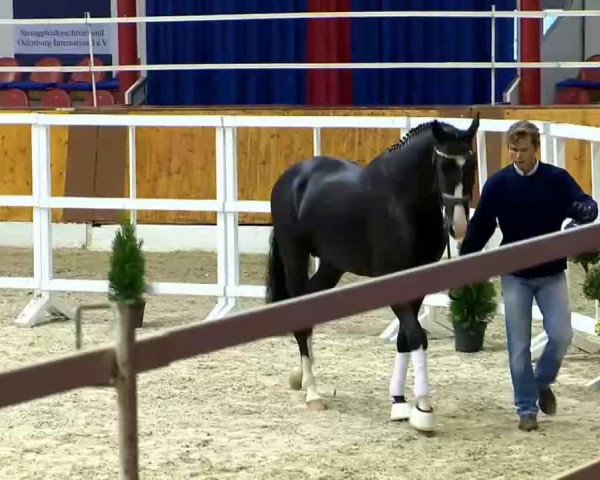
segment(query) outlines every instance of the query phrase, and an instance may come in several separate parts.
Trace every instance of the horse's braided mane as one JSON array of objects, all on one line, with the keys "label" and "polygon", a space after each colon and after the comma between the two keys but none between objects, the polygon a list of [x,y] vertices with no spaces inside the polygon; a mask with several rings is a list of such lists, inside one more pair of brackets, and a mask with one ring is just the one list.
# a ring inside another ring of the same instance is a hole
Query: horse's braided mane
[{"label": "horse's braided mane", "polygon": [[436,120],[426,122],[414,127],[407,132],[404,137],[400,139],[400,141],[392,145],[386,149],[390,152],[401,148],[409,142],[410,140],[423,131],[430,128],[436,121],[443,125],[443,123]]}]

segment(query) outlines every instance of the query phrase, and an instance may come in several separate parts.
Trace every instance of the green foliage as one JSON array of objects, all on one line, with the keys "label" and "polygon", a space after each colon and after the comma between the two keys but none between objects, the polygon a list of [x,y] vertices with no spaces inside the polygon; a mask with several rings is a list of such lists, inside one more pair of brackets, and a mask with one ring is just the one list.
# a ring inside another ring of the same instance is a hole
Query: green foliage
[{"label": "green foliage", "polygon": [[455,329],[459,329],[465,331],[481,331],[485,329],[497,310],[496,291],[494,286],[490,281],[480,283],[456,289],[452,289],[449,293],[450,301],[450,318]]},{"label": "green foliage", "polygon": [[[583,293],[585,297],[600,303],[600,262],[597,262],[586,271],[586,276],[583,285]],[[600,337],[600,316],[597,312],[597,322],[595,326],[595,333]]]},{"label": "green foliage", "polygon": [[575,256],[571,260],[575,263],[581,265],[586,274],[588,273],[589,269],[589,265],[594,265],[600,263],[600,252],[585,252]]},{"label": "green foliage", "polygon": [[583,286],[583,292],[586,297],[591,300],[600,300],[600,264],[596,264],[591,267],[586,275]]},{"label": "green foliage", "polygon": [[123,303],[137,303],[143,300],[143,295],[147,290],[147,285],[145,281],[145,260],[142,248],[143,241],[137,239],[134,225],[123,217],[112,243],[112,250],[110,258],[110,268],[108,277],[109,283],[109,300]]}]

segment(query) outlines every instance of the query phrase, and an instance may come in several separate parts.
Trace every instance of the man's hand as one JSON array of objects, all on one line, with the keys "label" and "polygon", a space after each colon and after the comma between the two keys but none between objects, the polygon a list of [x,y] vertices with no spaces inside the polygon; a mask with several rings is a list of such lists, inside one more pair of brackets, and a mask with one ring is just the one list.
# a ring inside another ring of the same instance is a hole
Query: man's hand
[{"label": "man's hand", "polygon": [[572,204],[569,210],[569,217],[573,218],[576,222],[581,223],[588,223],[594,220],[597,215],[597,209],[595,204],[590,204],[586,202],[581,202],[577,201]]}]

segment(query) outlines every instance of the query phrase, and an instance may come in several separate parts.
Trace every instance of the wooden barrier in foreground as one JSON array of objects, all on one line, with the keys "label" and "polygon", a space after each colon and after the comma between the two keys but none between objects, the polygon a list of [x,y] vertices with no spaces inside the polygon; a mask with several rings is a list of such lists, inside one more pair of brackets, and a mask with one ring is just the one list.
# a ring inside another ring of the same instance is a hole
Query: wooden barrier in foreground
[{"label": "wooden barrier in foreground", "polygon": [[[497,248],[490,251],[472,254],[304,296],[234,314],[221,320],[174,328],[135,342],[134,329],[128,327],[127,319],[120,319],[119,336],[116,348],[108,346],[74,354],[0,373],[0,408],[82,387],[115,384],[118,391],[121,471],[124,479],[138,479],[138,454],[136,390],[136,377],[138,373],[166,366],[173,362],[266,338],[281,335],[397,303],[406,302],[429,294],[486,280],[494,276],[594,250],[600,242],[600,222],[580,228],[557,232]],[[600,473],[600,461],[592,466],[586,466],[584,471]],[[568,476],[560,478],[592,478],[580,476]]]}]

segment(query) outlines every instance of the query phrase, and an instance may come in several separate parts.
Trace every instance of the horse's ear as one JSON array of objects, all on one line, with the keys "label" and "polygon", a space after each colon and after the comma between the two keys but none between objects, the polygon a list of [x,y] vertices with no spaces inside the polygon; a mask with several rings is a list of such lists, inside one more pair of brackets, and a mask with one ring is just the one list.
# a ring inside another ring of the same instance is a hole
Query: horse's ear
[{"label": "horse's ear", "polygon": [[442,127],[438,121],[434,120],[431,127],[432,134],[437,143],[439,143],[443,141],[445,137],[445,133]]},{"label": "horse's ear", "polygon": [[467,132],[467,136],[472,138],[475,134],[479,126],[479,122],[480,114],[479,112],[476,112],[475,117],[472,122]]}]

